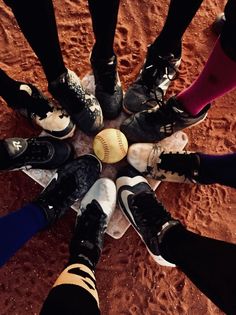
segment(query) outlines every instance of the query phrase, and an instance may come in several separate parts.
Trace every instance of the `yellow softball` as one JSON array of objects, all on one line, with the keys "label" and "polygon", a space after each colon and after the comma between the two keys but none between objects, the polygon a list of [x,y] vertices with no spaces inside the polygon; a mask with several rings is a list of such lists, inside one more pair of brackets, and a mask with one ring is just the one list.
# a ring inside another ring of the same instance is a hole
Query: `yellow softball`
[{"label": "yellow softball", "polygon": [[112,128],[107,128],[98,133],[95,137],[93,143],[93,148],[94,152],[96,155],[102,162],[107,163],[115,163],[121,160],[126,156],[128,149],[128,142],[125,136],[120,130]]}]

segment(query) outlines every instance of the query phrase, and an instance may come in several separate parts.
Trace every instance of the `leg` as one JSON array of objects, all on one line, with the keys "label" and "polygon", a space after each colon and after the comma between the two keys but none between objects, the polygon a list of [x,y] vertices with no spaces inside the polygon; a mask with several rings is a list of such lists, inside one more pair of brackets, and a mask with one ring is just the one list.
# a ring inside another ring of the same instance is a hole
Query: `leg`
[{"label": "leg", "polygon": [[24,0],[20,1],[14,0],[4,0],[11,8],[23,33],[42,64],[45,74],[49,82],[53,81],[59,76],[66,71],[62,56],[58,38],[57,28],[52,0],[44,0],[36,1]]},{"label": "leg", "polygon": [[102,108],[104,117],[108,119],[113,119],[118,116],[122,108],[123,94],[119,78],[117,72],[117,61],[116,56],[113,50],[113,46],[120,0],[89,0],[89,7],[92,19],[94,35],[95,35],[95,44],[91,56],[91,63],[95,80],[95,94]]},{"label": "leg", "polygon": [[41,315],[60,314],[66,314],[74,315],[78,314],[85,315],[96,315],[100,314],[98,296],[96,288],[96,282],[94,274],[94,271],[84,264],[80,263],[75,263],[68,266],[60,275],[49,294],[45,301],[42,309],[40,313]]},{"label": "leg", "polygon": [[96,288],[96,283],[94,275],[94,271],[102,250],[104,234],[110,217],[115,208],[116,198],[116,188],[114,183],[110,179],[103,178],[98,180],[91,188],[81,202],[81,215],[77,217],[75,231],[70,246],[70,254],[69,265],[62,273],[57,280],[47,298],[40,313],[41,315],[52,314],[70,314],[93,315],[100,314],[98,296]]},{"label": "leg", "polygon": [[17,211],[0,218],[0,230],[2,234],[1,241],[1,250],[0,265],[4,264],[22,245],[38,231],[46,227],[51,225],[58,220],[75,201],[83,196],[97,179],[100,172],[100,164],[96,158],[90,155],[84,155],[60,168],[49,183],[48,185],[37,198],[37,199],[27,206]]},{"label": "leg", "polygon": [[0,223],[1,239],[0,250],[1,254],[0,259],[0,266],[4,265],[15,253],[18,249],[22,247],[31,237],[44,228],[48,225],[44,211],[39,207],[33,204],[30,204],[18,210],[0,218]]},{"label": "leg", "polygon": [[235,314],[236,306],[235,296],[236,294],[236,278],[235,274],[236,254],[236,245],[200,236],[186,230],[179,221],[173,219],[170,214],[158,200],[145,178],[141,177],[139,172],[129,166],[119,171],[117,181],[117,196],[120,207],[145,244],[154,260],[161,265],[172,267],[178,265],[195,284],[217,305],[228,314]]},{"label": "leg", "polygon": [[113,46],[118,14],[120,0],[111,0],[113,1],[105,0],[88,0],[90,13],[92,18],[93,29],[96,41],[94,46],[92,55],[92,59],[110,59],[114,55]]},{"label": "leg", "polygon": [[140,112],[140,111],[152,108],[158,105],[158,100],[162,100],[162,99],[171,83],[175,78],[181,61],[181,47],[182,37],[185,31],[199,8],[203,0],[195,0],[191,1],[185,0],[181,1],[177,0],[171,0],[170,2],[168,14],[163,28],[160,34],[148,49],[146,60],[137,79],[130,87],[126,93],[124,100],[124,108],[126,112],[130,114]]},{"label": "leg", "polygon": [[207,296],[220,308],[227,314],[235,314],[236,306],[235,295],[236,297],[236,278],[234,270],[235,270],[236,258],[236,245],[217,240],[212,239],[198,235],[186,230],[183,226],[179,225],[170,229],[165,235],[162,241],[161,248],[161,253],[166,259],[179,266],[181,269],[200,290]]}]

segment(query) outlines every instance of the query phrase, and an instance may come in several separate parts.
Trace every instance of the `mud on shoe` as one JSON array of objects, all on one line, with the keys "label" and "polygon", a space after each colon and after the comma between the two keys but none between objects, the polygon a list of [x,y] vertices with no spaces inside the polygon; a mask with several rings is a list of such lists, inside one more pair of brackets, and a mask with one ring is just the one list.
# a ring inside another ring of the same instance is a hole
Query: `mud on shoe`
[{"label": "mud on shoe", "polygon": [[198,180],[198,176],[200,164],[200,159],[196,153],[184,151],[180,152],[171,152],[165,151],[159,144],[143,143],[130,145],[127,157],[128,162],[144,176],[146,177],[150,177],[156,180],[183,183],[196,183]]},{"label": "mud on shoe", "polygon": [[161,203],[157,200],[154,192],[149,185],[144,177],[141,176],[140,173],[130,166],[123,169],[118,173],[116,182],[117,188],[117,196],[120,207],[124,214],[130,222],[146,246],[150,254],[157,263],[164,266],[175,267],[175,265],[167,261],[161,256],[160,247],[160,243],[165,232],[173,226],[179,224],[179,222],[172,219],[170,214],[166,211]]},{"label": "mud on shoe", "polygon": [[0,143],[1,159],[0,170],[10,170],[27,169],[27,170],[32,168],[37,169],[55,169],[63,165],[67,162],[72,159],[74,152],[72,145],[63,141],[55,139],[51,137],[40,137],[36,138],[25,139],[19,138],[9,138],[4,140]]},{"label": "mud on shoe", "polygon": [[81,202],[80,213],[77,217],[75,231],[70,246],[71,259],[77,261],[79,257],[87,260],[93,269],[94,269],[99,259],[101,251],[102,251],[104,234],[112,214],[115,209],[116,201],[116,187],[113,181],[107,178],[99,178],[94,184],[87,193]]},{"label": "mud on shoe", "polygon": [[97,99],[91,94],[84,90],[81,84],[79,77],[72,71],[68,69],[67,71],[60,76],[54,81],[49,84],[48,88],[50,92],[53,96],[60,104],[71,116],[73,120],[83,132],[89,135],[93,134],[101,130],[103,126],[103,119],[102,110],[99,104]]},{"label": "mud on shoe", "polygon": [[117,71],[117,59],[115,55],[108,59],[95,59],[91,58],[91,63],[95,80],[95,94],[102,108],[104,118],[109,119],[114,119],[120,114],[122,107],[123,97],[123,93],[121,85]]},{"label": "mud on shoe", "polygon": [[204,120],[210,107],[210,104],[206,105],[203,109],[199,114],[195,116],[191,116],[186,112],[181,109],[181,106],[175,97],[171,97],[165,104],[163,103],[159,108],[147,110],[137,113],[124,121],[121,126],[120,129],[126,136],[129,141],[134,142],[157,142],[169,136],[178,131],[198,124]]},{"label": "mud on shoe", "polygon": [[34,203],[43,209],[45,213],[49,225],[50,225],[64,214],[67,209],[74,204],[74,202],[78,200],[83,197],[98,178],[101,172],[101,163],[95,156],[91,155],[83,155],[61,167],[57,171],[47,186],[33,203]]},{"label": "mud on shoe", "polygon": [[71,120],[69,115],[65,111],[60,108],[54,106],[36,87],[31,84],[22,83],[19,87],[19,89],[12,99],[7,102],[10,107],[17,111],[25,117],[29,118],[46,132],[50,135],[56,138],[61,139],[72,137],[74,133],[75,127],[74,123]]},{"label": "mud on shoe", "polygon": [[123,105],[124,110],[129,114],[135,113],[152,108],[154,108],[159,105],[159,101],[162,100],[171,82],[176,78],[177,74],[181,61],[181,51],[178,57],[171,54],[164,56],[158,56],[151,46],[149,46],[146,60],[141,70],[139,75],[135,81],[128,89],[125,95]]}]

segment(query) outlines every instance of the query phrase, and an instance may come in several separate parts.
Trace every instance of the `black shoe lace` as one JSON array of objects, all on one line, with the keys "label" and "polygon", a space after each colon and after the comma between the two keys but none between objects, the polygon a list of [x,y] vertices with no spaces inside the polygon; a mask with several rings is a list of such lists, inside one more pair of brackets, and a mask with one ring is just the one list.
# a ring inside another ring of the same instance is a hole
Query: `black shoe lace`
[{"label": "black shoe lace", "polygon": [[175,174],[176,173],[180,176],[184,176],[186,180],[187,179],[193,181],[194,178],[198,176],[199,162],[200,164],[197,154],[193,153],[189,153],[185,151],[184,153],[176,152],[163,152],[160,156],[160,158],[161,162],[157,164],[157,171],[171,172],[171,174]]},{"label": "black shoe lace", "polygon": [[46,144],[37,142],[35,139],[31,139],[29,140],[28,141],[28,147],[23,156],[22,159],[24,161],[24,165],[25,164],[32,162],[36,162],[44,161],[48,158],[49,152],[48,148]]},{"label": "black shoe lace", "polygon": [[[158,56],[157,60],[148,66],[145,67],[141,75],[141,77],[143,85],[147,87],[147,94],[153,94],[154,96],[144,101],[143,104],[147,104],[148,106],[153,107],[152,102],[156,102],[157,104],[155,105],[159,105],[159,102],[162,102],[164,97],[163,90],[158,86],[157,79],[163,77],[165,74],[169,80],[173,81],[177,78],[178,74],[178,73],[174,65],[170,61],[173,55],[165,57],[159,56]],[[170,72],[174,73],[173,77],[171,79]]]},{"label": "black shoe lace", "polygon": [[141,231],[142,230],[148,231],[156,236],[162,225],[171,218],[170,214],[166,211],[162,204],[155,198],[155,192],[145,193],[141,193],[135,196],[131,205],[134,213],[134,217],[135,217],[139,227]]},{"label": "black shoe lace", "polygon": [[47,117],[47,113],[49,112],[53,112],[53,110],[52,106],[48,105],[50,104],[48,100],[41,95],[38,91],[36,92],[33,91],[33,94],[27,98],[25,102],[29,118],[32,114],[40,117],[40,119],[43,119]]}]

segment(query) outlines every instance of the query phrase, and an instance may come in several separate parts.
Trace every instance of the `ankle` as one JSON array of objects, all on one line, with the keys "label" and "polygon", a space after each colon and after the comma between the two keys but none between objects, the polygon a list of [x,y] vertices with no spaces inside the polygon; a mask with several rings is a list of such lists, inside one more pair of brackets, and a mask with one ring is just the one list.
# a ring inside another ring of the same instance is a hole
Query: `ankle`
[{"label": "ankle", "polygon": [[161,57],[172,55],[170,54],[174,55],[174,57],[179,59],[181,57],[182,51],[182,45],[181,41],[168,46],[166,46],[166,41],[165,39],[164,44],[162,40],[159,40],[159,36],[153,43],[150,47],[152,51],[152,54],[158,56],[163,56]]}]

